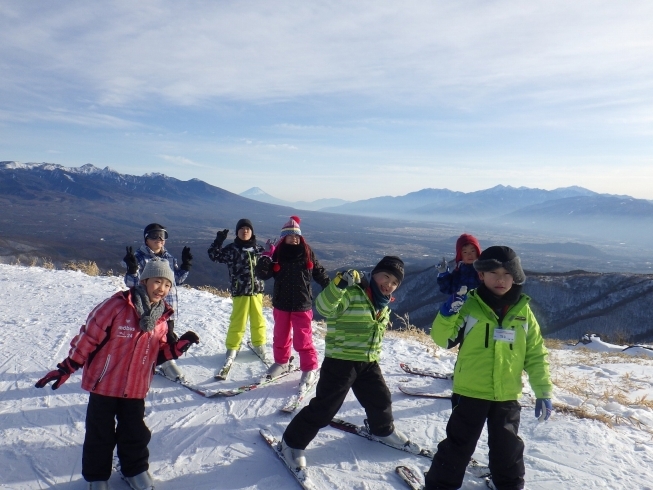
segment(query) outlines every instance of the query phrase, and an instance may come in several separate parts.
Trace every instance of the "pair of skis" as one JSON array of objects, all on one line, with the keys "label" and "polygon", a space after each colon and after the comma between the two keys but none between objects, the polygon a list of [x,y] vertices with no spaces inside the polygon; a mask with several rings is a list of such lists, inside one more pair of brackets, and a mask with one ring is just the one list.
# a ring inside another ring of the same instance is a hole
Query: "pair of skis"
[{"label": "pair of skis", "polygon": [[415,396],[439,399],[451,399],[452,394],[451,383],[446,381],[453,379],[453,373],[441,373],[431,370],[412,367],[408,364],[404,363],[399,363],[402,370],[409,374],[433,378],[439,380],[443,380],[439,384],[443,385],[439,387],[433,385],[426,387],[418,387],[401,384],[398,387],[403,393],[411,396]]},{"label": "pair of skis", "polygon": [[[331,427],[362,437],[368,440],[383,444],[389,447],[433,460],[434,452],[413,443],[409,443],[404,446],[396,446],[387,444],[372,435],[366,426],[361,426],[339,419],[333,419],[330,424]],[[293,476],[304,489],[315,490],[322,488],[331,488],[321,486],[314,480],[315,475],[310,474],[307,468],[297,470],[285,459],[281,451],[281,442],[268,430],[260,428],[260,434],[271,448],[283,462]],[[407,466],[398,466],[395,471],[409,487],[415,490],[423,490],[423,478]],[[491,481],[489,468],[472,459],[466,470],[475,477]]]},{"label": "pair of skis", "polygon": [[[230,357],[225,360],[225,362],[223,366],[218,373],[214,376],[216,380],[226,380],[229,374],[234,361],[235,361],[235,357]],[[260,360],[269,368],[271,364],[268,358],[262,357],[259,353],[254,347],[250,340],[247,341],[247,346],[251,351],[255,353]]]}]

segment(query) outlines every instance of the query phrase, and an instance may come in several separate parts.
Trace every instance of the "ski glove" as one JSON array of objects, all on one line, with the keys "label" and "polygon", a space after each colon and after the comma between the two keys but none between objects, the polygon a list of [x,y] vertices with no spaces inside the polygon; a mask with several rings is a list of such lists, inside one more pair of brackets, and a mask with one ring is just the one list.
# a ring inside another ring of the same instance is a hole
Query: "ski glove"
[{"label": "ski glove", "polygon": [[275,242],[269,239],[265,242],[264,251],[262,254],[262,256],[272,257],[276,247]]},{"label": "ski glove", "polygon": [[193,256],[190,251],[189,247],[185,246],[182,251],[182,263],[180,267],[182,269],[188,271],[190,271],[192,264]]},{"label": "ski glove", "polygon": [[187,331],[189,332],[184,333],[174,345],[172,350],[175,360],[187,351],[191,344],[195,344],[199,343],[199,338],[197,334],[191,331]]},{"label": "ski glove", "polygon": [[457,293],[451,295],[447,301],[443,303],[440,309],[440,313],[444,316],[450,316],[458,313],[464,304],[467,298],[467,286],[461,286]]},{"label": "ski glove", "polygon": [[544,421],[548,420],[551,415],[553,411],[552,403],[550,398],[537,398],[535,406],[535,417],[540,421]]},{"label": "ski glove", "polygon": [[137,274],[139,267],[138,261],[135,256],[133,252],[133,248],[130,246],[126,248],[126,254],[123,260],[127,267],[127,273],[131,275]]},{"label": "ski glove", "polygon": [[222,229],[224,230],[216,232],[216,237],[212,245],[212,248],[215,248],[220,249],[226,238],[228,234],[229,230],[227,229]]},{"label": "ski glove", "polygon": [[354,284],[357,284],[361,282],[360,273],[355,270],[351,269],[344,272],[338,272],[334,280],[334,284],[340,289],[344,289]]},{"label": "ski glove", "polygon": [[49,372],[35,384],[35,387],[42,388],[47,385],[51,381],[55,381],[51,388],[54,390],[58,389],[61,385],[67,381],[71,374],[82,366],[68,357],[63,361],[56,365],[58,369]]},{"label": "ski glove", "polygon": [[439,273],[440,275],[449,271],[448,266],[448,264],[445,257],[443,257],[441,262],[437,264],[437,266],[436,267]]}]

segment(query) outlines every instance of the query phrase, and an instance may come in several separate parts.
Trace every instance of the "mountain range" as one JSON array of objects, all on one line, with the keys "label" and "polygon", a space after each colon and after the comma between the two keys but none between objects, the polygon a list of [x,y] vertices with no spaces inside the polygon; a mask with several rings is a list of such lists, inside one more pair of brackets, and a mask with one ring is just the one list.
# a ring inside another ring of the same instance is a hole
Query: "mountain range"
[{"label": "mountain range", "polygon": [[[227,267],[210,262],[206,252],[218,229],[231,228],[227,243],[233,239],[233,228],[238,219],[246,217],[252,221],[259,241],[278,237],[281,227],[292,214],[300,214],[302,232],[313,248],[320,262],[330,271],[354,268],[369,271],[382,255],[400,255],[406,263],[406,276],[393,307],[399,314],[409,313],[411,323],[428,328],[443,297],[437,291],[433,265],[444,256],[452,258],[456,239],[462,231],[475,233],[484,247],[494,244],[509,244],[519,252],[524,267],[530,271],[526,287],[548,333],[572,337],[582,330],[610,331],[620,326],[641,340],[653,338],[650,317],[633,317],[630,306],[642,303],[653,307],[648,242],[634,242],[633,248],[614,242],[619,220],[597,231],[605,238],[581,240],[561,232],[547,234],[504,225],[511,213],[506,213],[500,222],[452,223],[352,215],[307,211],[251,200],[196,179],[181,181],[161,174],[125,175],[108,168],[100,169],[90,164],[70,169],[56,164],[0,163],[0,263],[38,263],[47,259],[59,267],[70,260],[94,260],[103,271],[125,272],[121,264],[127,246],[141,246],[143,226],[156,221],[167,227],[171,236],[165,246],[179,259],[182,246],[190,246],[194,257],[188,284],[228,287]],[[512,211],[518,213],[537,208],[550,220],[559,214],[559,229],[570,213],[560,213],[567,201],[587,198],[621,203],[611,205],[638,222],[641,229],[648,225],[647,202],[616,196],[598,196],[576,187],[558,192],[497,187],[486,191],[497,201],[514,201],[519,194],[524,202],[552,194],[555,198]],[[443,190],[455,199],[462,199],[461,194]],[[594,272],[567,272],[581,269]]]},{"label": "mountain range", "polygon": [[306,201],[286,201],[275,197],[267,193],[258,187],[253,187],[239,194],[240,196],[257,201],[284,206],[292,207],[301,210],[305,210],[318,211],[327,208],[348,204],[351,201],[335,198],[326,198],[308,202]]}]

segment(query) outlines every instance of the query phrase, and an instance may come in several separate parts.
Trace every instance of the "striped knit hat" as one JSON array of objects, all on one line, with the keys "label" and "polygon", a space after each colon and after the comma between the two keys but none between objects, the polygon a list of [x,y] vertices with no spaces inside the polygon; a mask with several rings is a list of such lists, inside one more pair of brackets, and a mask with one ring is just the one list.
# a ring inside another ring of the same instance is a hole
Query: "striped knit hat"
[{"label": "striped knit hat", "polygon": [[301,236],[301,230],[299,226],[300,220],[299,216],[291,216],[288,221],[283,227],[280,234],[280,237],[284,237],[290,235],[297,235]]}]

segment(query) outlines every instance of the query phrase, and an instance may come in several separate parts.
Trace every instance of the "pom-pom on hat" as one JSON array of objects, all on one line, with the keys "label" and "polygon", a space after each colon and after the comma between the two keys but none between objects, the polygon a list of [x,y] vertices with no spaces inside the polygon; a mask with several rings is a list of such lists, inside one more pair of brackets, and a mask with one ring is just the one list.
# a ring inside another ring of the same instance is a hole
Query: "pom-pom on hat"
[{"label": "pom-pom on hat", "polygon": [[492,246],[484,250],[473,264],[476,271],[481,272],[489,272],[497,269],[503,267],[512,275],[514,284],[519,285],[524,284],[526,278],[521,265],[520,259],[512,249],[506,246]]},{"label": "pom-pom on hat", "polygon": [[403,280],[404,276],[404,263],[399,257],[395,256],[384,256],[378,264],[374,268],[371,273],[371,276],[379,272],[386,272],[391,274],[397,278],[400,284]]},{"label": "pom-pom on hat", "polygon": [[170,281],[173,286],[175,283],[175,279],[174,274],[167,260],[162,260],[157,258],[148,261],[140,275],[140,282],[150,278],[161,277]]},{"label": "pom-pom on hat", "polygon": [[239,229],[245,227],[249,227],[253,234],[254,230],[251,220],[243,218],[238,221],[236,227],[236,234],[238,233]]},{"label": "pom-pom on hat", "polygon": [[477,256],[481,256],[481,250],[480,245],[476,237],[472,235],[468,234],[463,234],[457,239],[455,248],[456,252],[455,263],[462,261],[462,248],[466,245],[470,244],[474,246],[477,252]]},{"label": "pom-pom on hat", "polygon": [[284,237],[290,235],[297,235],[301,236],[301,230],[299,225],[301,220],[298,216],[291,216],[288,221],[283,227],[280,234],[280,237]]}]

